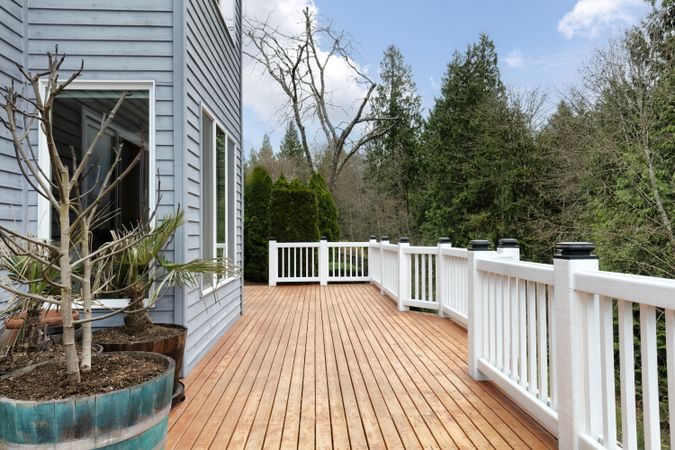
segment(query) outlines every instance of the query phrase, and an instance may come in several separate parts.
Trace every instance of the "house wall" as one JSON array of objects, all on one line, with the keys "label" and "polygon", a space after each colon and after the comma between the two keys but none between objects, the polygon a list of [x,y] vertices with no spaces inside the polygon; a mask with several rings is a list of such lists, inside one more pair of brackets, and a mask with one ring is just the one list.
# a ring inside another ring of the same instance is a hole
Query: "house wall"
[{"label": "house wall", "polygon": [[[153,80],[155,84],[155,159],[161,182],[159,217],[184,207],[187,222],[177,233],[170,249],[175,260],[184,261],[202,257],[201,216],[201,172],[205,163],[201,158],[201,107],[208,108],[235,143],[234,167],[231,172],[234,189],[234,227],[229,234],[235,238],[233,257],[238,264],[243,264],[242,228],[243,214],[243,174],[241,143],[241,58],[240,39],[233,40],[214,0],[154,0],[146,2],[135,0],[4,0],[0,5],[0,82],[4,84],[18,75],[13,67],[17,61],[33,72],[47,68],[46,52],[58,45],[68,56],[62,68],[62,77],[66,77],[84,61],[82,80]],[[172,289],[163,296],[152,313],[156,322],[182,323],[189,328],[184,369],[186,374],[242,313],[242,280],[234,280],[206,295],[198,288]],[[15,223],[35,233],[37,229],[37,194],[29,190],[16,169],[10,144],[5,135],[0,135],[0,223]],[[118,317],[97,326],[119,324],[122,317]],[[236,17],[241,18],[241,3],[236,1]],[[234,34],[241,35],[241,22],[238,18]],[[32,137],[34,144],[37,140],[37,129]]]},{"label": "house wall", "polygon": [[[9,134],[4,127],[0,126],[0,180],[0,224],[24,231],[25,225],[25,183],[18,167]],[[0,86],[4,87],[20,80],[20,75],[16,64],[24,64],[24,11],[22,0],[5,0],[0,3]]]},{"label": "house wall", "polygon": [[[243,264],[242,228],[243,194],[241,138],[241,51],[238,36],[241,32],[241,20],[237,19],[233,39],[214,0],[186,0],[185,21],[185,101],[186,125],[184,139],[184,154],[185,200],[187,222],[185,248],[186,260],[202,257],[201,216],[202,212],[201,185],[201,175],[205,162],[201,157],[201,111],[204,106],[213,114],[236,144],[234,160],[234,233],[235,243],[233,257],[238,264]],[[189,330],[185,363],[188,372],[225,330],[242,314],[242,280],[235,280],[217,289],[213,294],[204,295],[201,288],[186,289],[184,293],[184,321]],[[238,0],[235,5],[237,18],[241,18],[241,4]]]},{"label": "house wall", "polygon": [[[181,156],[174,151],[174,130],[182,125],[181,116],[174,115],[174,70],[177,63],[173,58],[174,44],[174,0],[156,0],[144,2],[141,9],[137,0],[59,0],[27,0],[23,11],[26,22],[24,41],[24,63],[30,71],[44,70],[47,66],[47,52],[58,46],[59,52],[67,55],[61,73],[62,80],[84,62],[84,70],[80,80],[116,81],[120,80],[155,81],[155,160],[161,186],[158,217],[174,212],[179,204],[175,190],[176,182],[174,170],[174,159]],[[151,313],[156,322],[175,322],[174,305],[176,298],[172,289],[163,296]],[[37,194],[24,187],[23,211],[27,211],[27,229],[34,233],[37,228]],[[121,324],[121,315],[104,322],[96,322],[94,326],[108,326]],[[182,242],[182,230],[178,231],[174,242]],[[0,143],[2,155],[9,150],[7,145]],[[37,144],[37,129],[32,139]],[[173,257],[173,243],[168,256]],[[7,190],[3,179],[2,193]],[[6,25],[6,17],[0,23]]]}]

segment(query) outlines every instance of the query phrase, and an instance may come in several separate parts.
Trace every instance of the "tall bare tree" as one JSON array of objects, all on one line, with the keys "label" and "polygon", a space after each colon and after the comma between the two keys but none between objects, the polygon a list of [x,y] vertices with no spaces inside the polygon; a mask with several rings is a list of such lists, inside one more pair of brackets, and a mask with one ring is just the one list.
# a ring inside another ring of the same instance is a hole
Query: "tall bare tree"
[{"label": "tall bare tree", "polygon": [[[314,123],[318,123],[330,153],[330,161],[328,173],[328,187],[334,192],[336,179],[346,164],[364,145],[386,133],[387,127],[382,125],[388,118],[372,116],[368,111],[369,103],[377,84],[354,62],[352,42],[344,32],[335,30],[330,23],[322,24],[307,8],[303,10],[304,27],[302,32],[293,35],[284,33],[277,27],[254,19],[247,19],[245,36],[247,40],[244,53],[262,67],[263,71],[277,83],[286,97],[287,103],[285,109],[289,119],[294,121],[299,133],[305,159],[312,173],[316,170],[308,135]],[[333,103],[333,93],[344,86],[330,86],[327,74],[331,66],[340,60],[351,72],[356,83],[364,87],[364,93],[348,119],[343,121],[337,118],[338,113],[344,114],[351,105],[337,105]],[[319,42],[326,49],[320,49]]]}]

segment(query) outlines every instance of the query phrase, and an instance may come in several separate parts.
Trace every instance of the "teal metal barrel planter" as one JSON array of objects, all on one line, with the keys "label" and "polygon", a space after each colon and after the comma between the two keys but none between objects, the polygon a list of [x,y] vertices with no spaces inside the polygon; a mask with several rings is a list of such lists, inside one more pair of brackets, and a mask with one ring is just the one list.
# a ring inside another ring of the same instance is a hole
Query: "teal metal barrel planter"
[{"label": "teal metal barrel planter", "polygon": [[172,359],[156,353],[138,352],[124,352],[144,358],[167,362],[167,368],[162,374],[141,384],[117,391],[86,397],[47,401],[21,401],[0,397],[0,449],[20,449],[33,448],[37,449],[82,448],[129,449],[162,449],[165,441],[172,396],[175,364]]}]

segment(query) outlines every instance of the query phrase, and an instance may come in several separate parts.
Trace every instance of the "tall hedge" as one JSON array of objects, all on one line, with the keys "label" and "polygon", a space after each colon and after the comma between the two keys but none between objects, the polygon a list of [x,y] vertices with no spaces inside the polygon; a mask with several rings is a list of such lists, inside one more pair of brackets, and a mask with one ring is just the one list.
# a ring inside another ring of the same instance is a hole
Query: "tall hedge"
[{"label": "tall hedge", "polygon": [[278,242],[317,242],[320,237],[318,221],[319,216],[315,192],[304,184],[296,180],[289,183],[280,179],[273,186],[271,199],[271,234],[276,237]]},{"label": "tall hedge", "polygon": [[321,236],[326,236],[329,241],[338,241],[340,233],[337,208],[334,198],[330,192],[323,176],[318,173],[314,173],[311,177],[308,184],[310,188],[314,191],[317,199],[319,232]]},{"label": "tall hedge", "polygon": [[270,235],[271,211],[271,198],[273,183],[265,169],[261,167],[255,167],[245,180],[244,231],[244,246],[245,260],[244,275],[246,280],[257,282],[266,282],[268,277],[268,239]]}]

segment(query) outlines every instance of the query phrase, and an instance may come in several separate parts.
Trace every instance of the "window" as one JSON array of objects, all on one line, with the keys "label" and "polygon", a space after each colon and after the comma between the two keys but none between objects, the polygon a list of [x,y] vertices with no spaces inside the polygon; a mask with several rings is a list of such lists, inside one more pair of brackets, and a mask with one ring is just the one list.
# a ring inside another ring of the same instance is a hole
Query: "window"
[{"label": "window", "polygon": [[[148,218],[148,210],[154,206],[154,195],[150,182],[153,171],[154,137],[154,91],[152,82],[93,82],[79,81],[74,83],[56,99],[53,111],[53,123],[54,139],[60,156],[67,166],[73,164],[73,156],[80,160],[98,133],[104,116],[111,111],[124,91],[129,92],[110,126],[96,144],[91,162],[91,169],[85,172],[81,180],[81,190],[85,206],[91,202],[98,193],[96,186],[102,182],[114,162],[114,149],[121,145],[121,163],[113,170],[117,176],[126,170],[141,151],[140,161],[122,181],[104,198],[99,211],[109,216],[99,221],[92,231],[94,249],[110,240],[112,231],[129,228]],[[59,231],[47,200],[38,197],[38,233],[41,238],[59,239]],[[41,167],[49,172],[49,161],[45,138],[41,135],[39,157]]]},{"label": "window", "polygon": [[[234,237],[233,216],[230,212],[233,206],[234,181],[234,167],[233,160],[235,152],[235,143],[226,133],[223,128],[206,109],[202,109],[202,162],[201,166],[202,188],[202,256],[206,259],[217,257],[232,257],[234,253]],[[205,287],[213,286],[213,283],[205,283]]]}]

